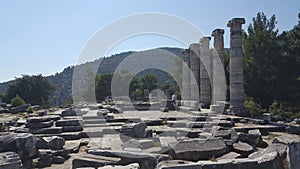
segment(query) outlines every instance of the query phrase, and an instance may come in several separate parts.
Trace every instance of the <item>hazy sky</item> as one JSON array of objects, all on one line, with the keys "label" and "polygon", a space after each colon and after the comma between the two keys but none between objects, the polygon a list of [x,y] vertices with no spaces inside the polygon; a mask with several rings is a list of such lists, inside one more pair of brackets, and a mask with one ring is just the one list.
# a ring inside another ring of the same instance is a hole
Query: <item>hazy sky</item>
[{"label": "hazy sky", "polygon": [[[24,74],[38,74],[49,75],[62,71],[65,67],[76,64],[81,50],[90,37],[97,31],[114,21],[118,19],[129,15],[146,12],[156,12],[174,15],[186,20],[194,25],[208,37],[215,28],[221,28],[225,29],[225,47],[229,47],[229,30],[226,26],[227,21],[234,17],[244,17],[247,23],[242,27],[246,29],[252,18],[256,16],[257,12],[263,12],[269,17],[275,13],[278,22],[277,27],[282,31],[291,29],[299,21],[297,16],[300,11],[300,1],[294,0],[283,1],[275,0],[266,1],[258,0],[246,1],[238,0],[222,1],[208,0],[210,1],[192,0],[103,0],[28,0],[24,1],[20,0],[0,0],[0,82],[11,80]],[[107,56],[129,50],[141,50],[150,48],[167,46],[186,47],[182,44],[172,39],[161,36],[147,35],[128,39],[112,49]]]}]

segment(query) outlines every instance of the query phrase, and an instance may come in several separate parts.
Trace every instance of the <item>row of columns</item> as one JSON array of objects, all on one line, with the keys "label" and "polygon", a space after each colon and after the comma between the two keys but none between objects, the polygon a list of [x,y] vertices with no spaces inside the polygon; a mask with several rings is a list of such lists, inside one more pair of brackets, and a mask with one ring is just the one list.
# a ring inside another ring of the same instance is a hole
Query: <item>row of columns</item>
[{"label": "row of columns", "polygon": [[[225,61],[224,44],[224,29],[215,29],[211,35],[214,39],[213,47],[215,48],[212,53],[209,47],[211,37],[202,37],[198,43],[194,43],[189,46],[189,49],[184,49],[182,52],[183,60],[189,69],[183,67],[182,72],[182,98],[193,101],[199,101],[202,105],[202,107],[208,107],[212,104],[216,104],[217,101],[225,101],[226,91],[225,86],[219,85],[224,79],[224,68]],[[230,65],[229,63],[230,71],[230,108],[235,114],[242,115],[244,114],[244,97],[243,74],[243,62],[242,39],[242,25],[246,21],[242,18],[234,18],[228,22],[227,26],[230,27]]]}]

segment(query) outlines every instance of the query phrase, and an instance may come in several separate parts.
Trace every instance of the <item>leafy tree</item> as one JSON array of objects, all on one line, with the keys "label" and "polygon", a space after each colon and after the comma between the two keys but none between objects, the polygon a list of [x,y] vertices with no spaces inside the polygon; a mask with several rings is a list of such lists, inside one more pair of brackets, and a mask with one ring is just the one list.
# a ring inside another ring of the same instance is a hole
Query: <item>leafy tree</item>
[{"label": "leafy tree", "polygon": [[0,94],[0,102],[3,100],[4,96],[3,94]]},{"label": "leafy tree", "polygon": [[151,91],[158,88],[158,78],[154,75],[151,73],[147,73],[145,76],[141,77],[141,79],[142,87],[143,91],[147,89],[150,91]]},{"label": "leafy tree", "polygon": [[11,99],[11,102],[12,106],[16,107],[14,106],[20,106],[25,104],[25,102],[22,98],[17,95],[15,98]]},{"label": "leafy tree", "polygon": [[130,98],[133,100],[141,100],[139,99],[143,97],[142,84],[141,78],[139,78],[135,76],[132,80],[130,84],[129,90]]},{"label": "leafy tree", "polygon": [[[299,20],[298,23],[292,30],[284,32],[279,36],[279,40],[282,59],[283,64],[281,64],[281,74],[282,80],[287,85],[283,86],[282,86],[281,90],[288,91],[288,93],[288,95],[285,95],[286,100],[285,105],[289,107],[293,107],[297,109],[300,113],[300,104],[299,106],[300,98],[300,44],[300,12],[298,15]],[[294,106],[298,104],[298,107]],[[281,92],[283,93],[287,93],[287,92]]]},{"label": "leafy tree", "polygon": [[[98,102],[105,100],[105,98],[112,95],[111,92],[111,85],[112,79],[113,77],[117,79],[118,79],[119,83],[122,84],[127,83],[127,79],[132,79],[129,86],[129,97],[134,100],[142,98],[144,95],[145,88],[151,91],[154,89],[158,88],[158,82],[157,77],[150,73],[147,73],[145,76],[141,77],[134,76],[131,72],[125,71],[123,71],[119,73],[109,74],[100,74],[96,76],[96,84],[95,86],[96,98]],[[113,91],[116,93],[122,93],[122,91]]]},{"label": "leafy tree", "polygon": [[85,73],[84,80],[85,86],[83,90],[83,100],[89,102],[94,102],[95,100],[93,91],[94,92],[95,90],[95,78],[96,76],[94,71],[93,73],[93,70],[88,66],[89,65],[85,66]]},{"label": "leafy tree", "polygon": [[49,104],[49,98],[50,92],[55,89],[54,88],[50,82],[46,78],[41,75],[35,75],[31,76],[27,75],[24,75],[20,78],[16,78],[16,80],[14,84],[10,85],[4,97],[4,101],[8,103],[12,99],[18,95],[19,96],[24,99],[27,103],[36,104],[40,105],[45,106]]},{"label": "leafy tree", "polygon": [[111,96],[111,83],[113,75],[114,74],[100,74],[96,76],[96,82],[95,88],[96,100],[99,102],[105,100],[105,99],[107,96]]},{"label": "leafy tree", "polygon": [[255,102],[253,99],[254,98],[246,97],[245,103],[245,107],[246,109],[252,116],[257,117],[261,116],[265,110],[265,109],[262,108],[260,104]]},{"label": "leafy tree", "polygon": [[248,34],[244,33],[243,43],[245,56],[245,90],[248,96],[252,97],[256,100],[264,105],[269,105],[272,101],[274,97],[274,91],[276,83],[274,77],[276,76],[277,72],[273,65],[278,63],[279,58],[278,53],[278,46],[277,42],[278,31],[275,27],[276,21],[275,14],[269,20],[264,13],[258,13],[256,17],[252,19],[252,24],[251,22],[248,28]]},{"label": "leafy tree", "polygon": [[[256,17],[254,17],[247,30],[243,35],[243,43],[245,59],[245,89],[246,95],[253,98],[255,102],[261,103],[264,108],[268,108],[275,100],[285,107],[294,107],[299,103],[300,93],[299,89],[300,87],[300,51],[300,22],[290,31],[279,34],[276,28],[276,19],[274,14],[269,20],[264,13],[258,13]],[[294,112],[300,109],[298,105],[298,108],[293,108]]]},{"label": "leafy tree", "polygon": [[181,95],[179,86],[178,85],[174,79],[170,76],[168,76],[168,79],[164,84],[160,85],[160,89],[166,93],[168,92],[172,95],[173,94],[177,95],[177,99],[181,99]]}]

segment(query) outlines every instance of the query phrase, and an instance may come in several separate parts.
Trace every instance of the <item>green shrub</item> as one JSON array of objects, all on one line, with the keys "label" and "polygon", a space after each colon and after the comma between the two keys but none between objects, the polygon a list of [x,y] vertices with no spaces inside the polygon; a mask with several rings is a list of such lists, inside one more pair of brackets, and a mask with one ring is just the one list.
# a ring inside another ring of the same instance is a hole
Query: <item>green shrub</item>
[{"label": "green shrub", "polygon": [[34,108],[30,106],[29,108],[28,106],[27,112],[30,113],[34,113]]},{"label": "green shrub", "polygon": [[16,97],[11,100],[11,101],[12,106],[16,107],[14,106],[20,106],[25,104],[25,102],[22,98],[17,95]]},{"label": "green shrub", "polygon": [[246,97],[245,104],[246,111],[248,111],[252,116],[257,117],[262,115],[263,113],[264,111],[265,113],[265,109],[263,109],[261,105],[253,100],[254,99],[250,97]]},{"label": "green shrub", "polygon": [[269,105],[269,113],[271,113],[273,115],[280,115],[280,116],[284,114],[284,110],[281,108],[280,104],[276,101],[274,101],[270,107]]},{"label": "green shrub", "polygon": [[269,105],[269,113],[271,113],[273,115],[277,115],[284,118],[298,118],[300,117],[300,113],[296,113],[296,112],[294,113],[286,109],[283,105],[276,101],[274,101],[270,107]]},{"label": "green shrub", "polygon": [[8,127],[5,123],[0,123],[0,132],[4,132],[7,131]]}]

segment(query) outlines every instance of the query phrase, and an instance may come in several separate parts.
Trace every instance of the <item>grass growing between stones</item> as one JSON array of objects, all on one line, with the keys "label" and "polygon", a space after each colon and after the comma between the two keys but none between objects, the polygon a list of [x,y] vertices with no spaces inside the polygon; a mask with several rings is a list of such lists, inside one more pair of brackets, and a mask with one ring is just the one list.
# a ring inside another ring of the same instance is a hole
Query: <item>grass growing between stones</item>
[{"label": "grass growing between stones", "polygon": [[281,135],[275,134],[270,133],[270,135],[269,133],[266,139],[267,140],[273,140],[277,137]]},{"label": "grass growing between stones", "polygon": [[218,160],[214,157],[216,156],[213,156],[209,158],[209,161],[214,162],[218,162]]},{"label": "grass growing between stones", "polygon": [[285,169],[290,169],[289,165],[289,161],[286,159],[283,160],[283,165]]}]

